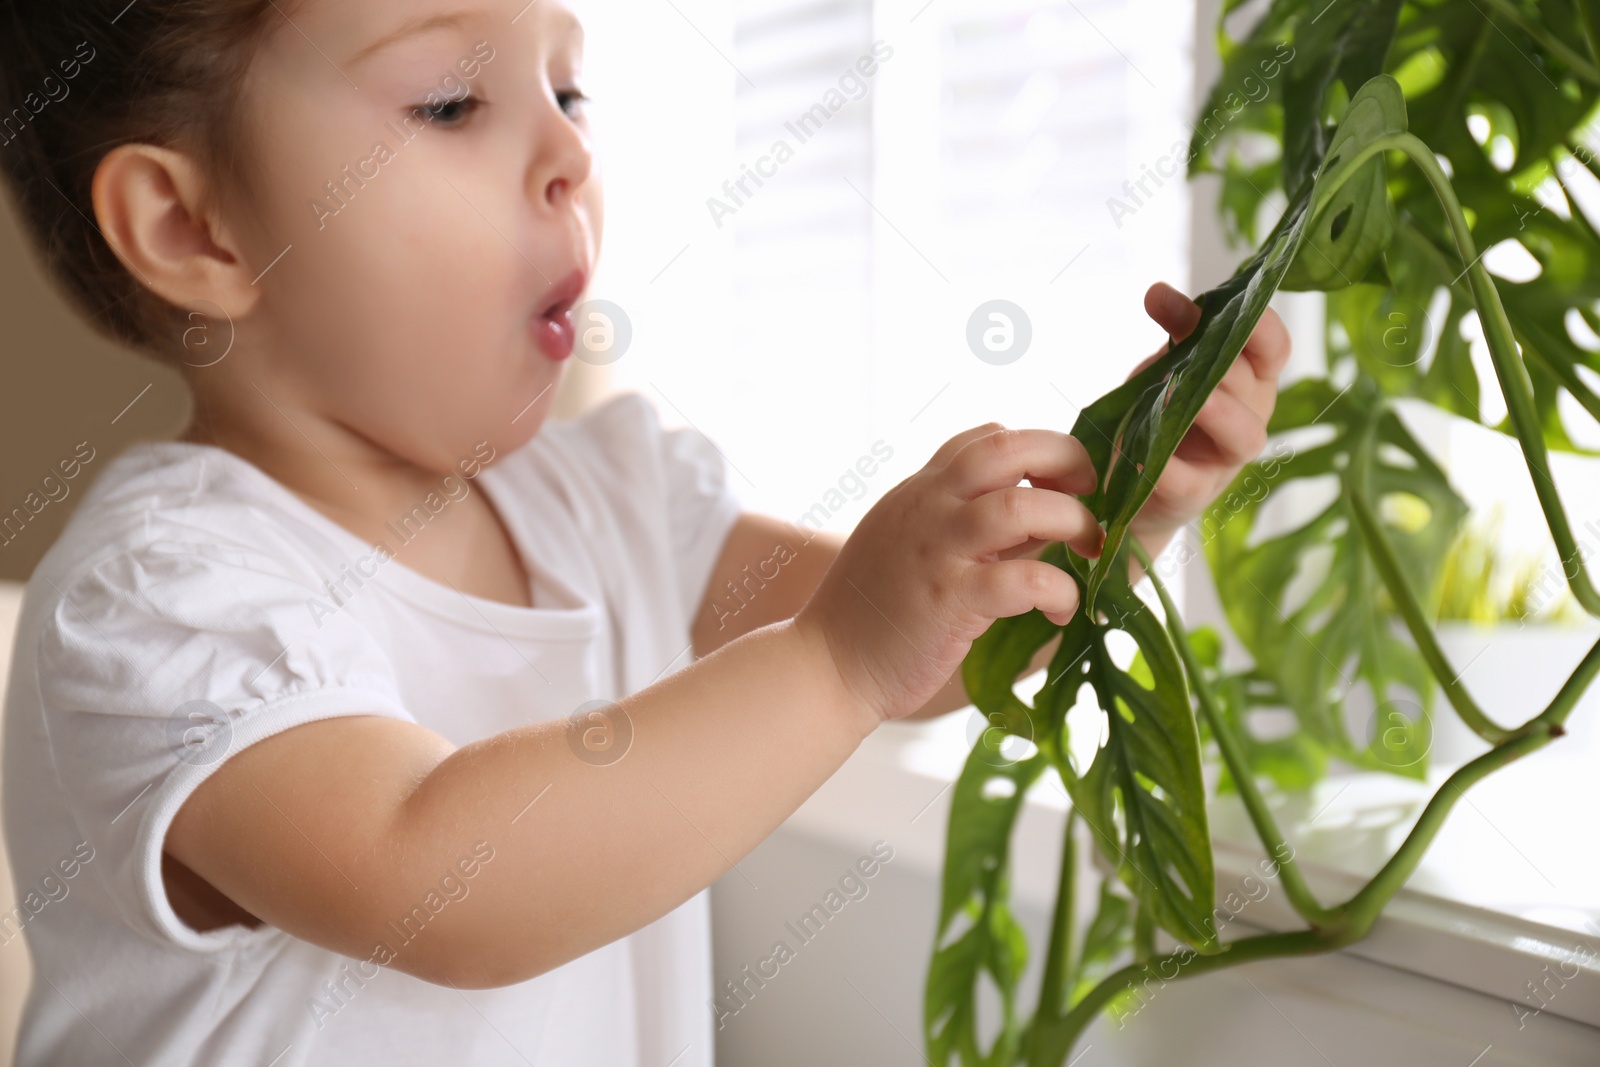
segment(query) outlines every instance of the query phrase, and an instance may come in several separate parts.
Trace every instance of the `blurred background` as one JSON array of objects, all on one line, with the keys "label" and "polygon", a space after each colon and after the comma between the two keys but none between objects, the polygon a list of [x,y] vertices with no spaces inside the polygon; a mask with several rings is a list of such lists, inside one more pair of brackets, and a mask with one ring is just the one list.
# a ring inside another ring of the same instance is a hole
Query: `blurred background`
[{"label": "blurred background", "polygon": [[[572,416],[620,389],[648,395],[667,423],[695,425],[723,451],[732,484],[749,508],[846,532],[885,491],[922,466],[942,441],[981,422],[1069,429],[1080,411],[1166,341],[1142,310],[1144,290],[1163,279],[1192,294],[1224,280],[1242,255],[1221,239],[1212,181],[1184,182],[1181,153],[1201,96],[1218,73],[1214,32],[1222,1],[1118,0],[574,0],[588,27],[587,91],[607,188],[607,231],[590,321],[627,341],[569,366],[556,416]],[[921,1063],[921,987],[932,938],[948,784],[975,732],[967,715],[900,737],[892,754],[869,753],[715,888],[718,983],[769,954],[773,940],[881,838],[898,850],[860,903],[717,1034],[726,1064]],[[0,515],[10,514],[81,441],[96,449],[90,474],[133,441],[175,436],[188,419],[188,399],[177,376],[93,337],[42,278],[6,204],[0,211],[0,327],[8,385],[0,392]],[[1019,917],[1040,944],[1059,844],[1045,828],[1060,812],[1025,816],[1017,871]],[[1321,982],[1345,988],[1345,1012],[1389,999],[1391,979],[1354,960],[1274,971],[1279,1005]],[[24,582],[72,510],[81,482],[0,549],[0,582]],[[1281,1011],[1240,995],[1237,982],[1163,995],[1172,1020],[1227,1010],[1244,1025],[1277,1026]],[[1508,449],[1439,431],[1429,443],[1470,457],[1482,504],[1518,465]],[[1294,374],[1321,366],[1321,308],[1315,297],[1283,295],[1275,303],[1296,335]],[[20,939],[0,946],[0,1060],[9,1055],[28,963]],[[1187,567],[1177,587],[1193,621],[1215,620],[1204,566]],[[1432,1000],[1435,1023],[1505,1010],[1502,1002]],[[1326,1048],[1353,1035],[1338,1015],[1295,1017]],[[1398,1019],[1373,1006],[1363,1024],[1394,1048],[1405,1047]],[[0,584],[0,658],[10,651],[9,623],[19,587]],[[1105,1045],[1087,1064],[1158,1062],[1153,1052],[1108,1054]],[[918,792],[893,789],[887,766],[915,771]],[[870,478],[855,473],[858,459],[892,454]],[[1323,1062],[1303,1047],[1270,1062]],[[1513,499],[1507,535],[1532,512]],[[0,913],[10,909],[10,878],[0,879]]]}]

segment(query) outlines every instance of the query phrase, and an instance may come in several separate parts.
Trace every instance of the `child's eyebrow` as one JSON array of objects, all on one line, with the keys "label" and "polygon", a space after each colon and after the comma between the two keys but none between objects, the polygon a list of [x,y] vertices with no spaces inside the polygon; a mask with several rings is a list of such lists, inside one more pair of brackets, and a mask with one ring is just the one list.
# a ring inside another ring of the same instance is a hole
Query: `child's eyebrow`
[{"label": "child's eyebrow", "polygon": [[[363,48],[344,63],[346,67],[355,66],[382,50],[411,37],[442,29],[456,29],[472,20],[486,17],[483,11],[463,10],[450,13],[427,16],[418,16],[406,21],[394,30]],[[562,29],[581,42],[584,32],[581,20],[572,12],[563,10]]]},{"label": "child's eyebrow", "polygon": [[408,38],[437,30],[459,28],[464,24],[474,19],[483,17],[483,12],[464,10],[445,14],[413,17],[394,30],[363,48],[345,62],[346,67],[358,65],[378,52]]}]

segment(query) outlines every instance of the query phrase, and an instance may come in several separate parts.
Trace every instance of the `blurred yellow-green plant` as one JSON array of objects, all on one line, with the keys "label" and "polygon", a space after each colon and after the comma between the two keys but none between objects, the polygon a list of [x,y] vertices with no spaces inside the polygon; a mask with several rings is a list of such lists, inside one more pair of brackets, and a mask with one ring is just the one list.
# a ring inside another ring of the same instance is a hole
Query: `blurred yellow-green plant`
[{"label": "blurred yellow-green plant", "polygon": [[1539,622],[1557,624],[1580,624],[1586,617],[1569,592],[1559,568],[1544,564],[1536,554],[1507,550],[1502,536],[1503,510],[1497,506],[1487,517],[1465,523],[1443,561],[1436,619],[1441,622],[1462,622],[1485,625],[1507,622]]}]

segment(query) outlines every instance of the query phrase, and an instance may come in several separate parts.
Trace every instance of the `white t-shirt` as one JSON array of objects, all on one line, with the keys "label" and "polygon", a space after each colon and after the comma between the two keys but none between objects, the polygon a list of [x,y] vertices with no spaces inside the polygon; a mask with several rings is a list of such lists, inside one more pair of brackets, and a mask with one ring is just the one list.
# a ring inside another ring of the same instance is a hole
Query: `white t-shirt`
[{"label": "white t-shirt", "polygon": [[[587,702],[620,699],[692,661],[689,632],[719,551],[740,510],[718,450],[693,428],[663,428],[655,407],[639,393],[621,393],[574,420],[548,423],[528,445],[468,479],[456,478],[391,525],[394,548],[472,490],[489,493],[533,576],[533,609],[471,597],[422,576],[311,508],[258,468],[220,448],[177,442],[137,444],[109,463],[33,576],[25,595],[5,713],[3,810],[20,914],[0,917],[0,940],[26,934],[37,970],[22,1022],[17,1067],[117,1065],[501,1065],[707,1067],[713,1062],[708,894],[703,891],[657,922],[553,971],[508,988],[456,991],[380,965],[391,957],[348,959],[266,925],[197,932],[177,918],[163,890],[160,852],[170,821],[186,798],[229,754],[294,725],[339,715],[384,715],[424,724],[459,746],[535,721],[567,718]],[[494,843],[462,843],[462,857],[411,915],[391,925],[394,954],[493,863]]]}]

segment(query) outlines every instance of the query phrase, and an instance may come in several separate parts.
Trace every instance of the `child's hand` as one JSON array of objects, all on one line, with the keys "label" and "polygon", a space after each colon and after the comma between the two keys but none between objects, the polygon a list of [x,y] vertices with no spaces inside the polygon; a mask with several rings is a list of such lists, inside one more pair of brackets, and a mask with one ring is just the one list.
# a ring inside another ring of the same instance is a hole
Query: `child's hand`
[{"label": "child's hand", "polygon": [[[1201,514],[1234,479],[1245,465],[1259,457],[1267,440],[1267,426],[1276,404],[1279,377],[1291,353],[1290,335],[1277,313],[1269,308],[1219,388],[1202,408],[1197,420],[1162,473],[1154,490],[1130,529],[1151,556],[1158,554],[1177,530]],[[1145,310],[1177,342],[1187,337],[1200,320],[1199,306],[1169,285],[1157,283],[1146,293]],[[1170,343],[1135,369],[1136,375],[1170,348]]]},{"label": "child's hand", "polygon": [[848,691],[869,714],[869,725],[917,712],[954,675],[973,641],[997,619],[1039,609],[1061,624],[1078,608],[1078,589],[1070,575],[1051,564],[1022,556],[1035,544],[1065,541],[1083,556],[1098,557],[1104,535],[1092,513],[1073,495],[1093,492],[1098,479],[1083,445],[1066,434],[1048,430],[1011,430],[992,422],[957,435],[942,446],[924,468],[894,487],[863,517],[795,621],[797,626],[824,642]]}]

